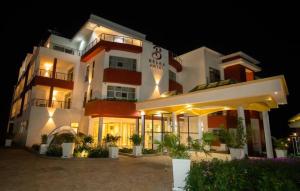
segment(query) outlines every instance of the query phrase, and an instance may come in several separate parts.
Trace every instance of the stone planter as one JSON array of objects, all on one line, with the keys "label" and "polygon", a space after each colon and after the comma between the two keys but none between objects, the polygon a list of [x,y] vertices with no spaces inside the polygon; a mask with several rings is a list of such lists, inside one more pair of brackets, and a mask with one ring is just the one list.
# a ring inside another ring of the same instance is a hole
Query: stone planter
[{"label": "stone planter", "polygon": [[136,156],[142,156],[142,146],[133,146],[133,155]]},{"label": "stone planter", "polygon": [[185,179],[187,176],[190,169],[191,160],[187,159],[172,159],[173,175],[173,191],[181,190],[183,191],[185,186]]},{"label": "stone planter", "polygon": [[63,143],[62,145],[62,149],[63,153],[62,154],[62,158],[72,158],[73,156],[74,149],[75,145],[75,143]]},{"label": "stone planter", "polygon": [[288,157],[287,156],[287,150],[277,149],[275,149],[277,159],[278,158]]},{"label": "stone planter", "polygon": [[228,149],[226,144],[221,143],[219,149],[219,151],[227,151]]},{"label": "stone planter", "polygon": [[6,139],[5,142],[5,147],[11,147],[12,145],[12,139]]},{"label": "stone planter", "polygon": [[119,150],[118,147],[109,147],[109,158],[118,158],[118,154]]},{"label": "stone planter", "polygon": [[232,160],[237,159],[241,159],[245,158],[245,154],[244,149],[240,148],[229,148],[231,157]]},{"label": "stone planter", "polygon": [[39,153],[42,154],[46,154],[48,147],[48,145],[46,144],[41,144],[40,147]]}]

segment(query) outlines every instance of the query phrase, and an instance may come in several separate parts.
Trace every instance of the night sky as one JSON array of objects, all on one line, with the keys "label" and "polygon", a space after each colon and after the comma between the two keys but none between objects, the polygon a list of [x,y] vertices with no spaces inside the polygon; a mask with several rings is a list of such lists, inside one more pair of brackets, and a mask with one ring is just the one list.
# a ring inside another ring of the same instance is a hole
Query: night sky
[{"label": "night sky", "polygon": [[222,53],[227,54],[238,51],[242,51],[260,61],[263,71],[256,74],[261,77],[265,77],[284,74],[289,89],[288,104],[270,112],[270,119],[272,135],[279,136],[284,136],[288,134],[289,130],[287,122],[290,117],[300,112],[298,99],[300,95],[298,90],[300,72],[298,71],[300,50],[300,31],[299,27],[300,13],[296,5],[273,4],[273,2],[266,5],[251,3],[242,3],[231,1],[221,4],[219,2],[207,3],[200,1],[196,4],[185,1],[180,4],[170,0],[169,6],[165,6],[159,1],[144,1],[120,3],[115,2],[109,5],[105,4],[106,1],[98,1],[87,3],[87,1],[65,3],[50,1],[39,1],[32,3],[26,1],[23,5],[17,1],[14,5],[1,5],[0,11],[1,17],[1,64],[2,68],[1,81],[1,97],[0,130],[6,129],[14,83],[16,84],[18,72],[25,55],[33,50],[33,46],[38,45],[40,41],[47,38],[48,29],[56,30],[63,36],[71,38],[75,33],[88,18],[91,13],[141,32],[147,35],[147,40],[179,54],[187,52],[200,47],[205,46]]}]

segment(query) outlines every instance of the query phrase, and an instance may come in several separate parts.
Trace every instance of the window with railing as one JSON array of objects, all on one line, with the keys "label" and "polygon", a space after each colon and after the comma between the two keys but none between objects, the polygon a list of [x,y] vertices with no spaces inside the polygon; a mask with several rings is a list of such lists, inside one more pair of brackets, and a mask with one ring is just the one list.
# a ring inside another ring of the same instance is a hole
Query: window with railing
[{"label": "window with railing", "polygon": [[32,106],[43,107],[60,108],[61,109],[70,109],[71,105],[71,101],[69,100],[65,101],[61,101],[53,100],[51,101],[51,105],[49,104],[49,100],[45,99],[33,99],[31,102],[31,104]]},{"label": "window with railing", "polygon": [[123,69],[132,71],[136,71],[137,60],[135,59],[122,57],[114,56],[110,56],[109,59],[109,68]]},{"label": "window with railing", "polygon": [[220,80],[220,71],[211,67],[209,67],[209,71],[210,83],[215,82],[221,81]]},{"label": "window with railing", "polygon": [[80,51],[69,47],[54,43],[49,43],[47,46],[47,48],[51,48],[51,49],[66,53],[74,55],[76,55],[80,56]]},{"label": "window with railing", "polygon": [[107,86],[107,98],[109,99],[126,100],[134,100],[136,99],[135,92],[135,88],[126,87],[114,86]]}]

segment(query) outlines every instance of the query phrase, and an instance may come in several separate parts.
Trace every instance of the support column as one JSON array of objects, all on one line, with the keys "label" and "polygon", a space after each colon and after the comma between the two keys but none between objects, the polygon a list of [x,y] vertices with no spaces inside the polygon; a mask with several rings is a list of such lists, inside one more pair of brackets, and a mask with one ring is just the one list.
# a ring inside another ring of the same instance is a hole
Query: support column
[{"label": "support column", "polygon": [[52,76],[50,77],[55,78],[56,70],[57,62],[57,58],[54,58],[53,65],[52,70],[53,68],[52,72]]},{"label": "support column", "polygon": [[[242,120],[242,126],[244,130],[245,135],[247,135],[246,128],[246,124],[245,117],[244,108],[241,106],[240,105],[237,109],[238,118],[241,118]],[[244,147],[245,154],[248,155],[248,148],[247,141],[249,140],[246,140],[246,143]]]},{"label": "support column", "polygon": [[98,133],[98,143],[101,143],[102,145],[102,139],[103,125],[103,117],[99,117]]},{"label": "support column", "polygon": [[54,87],[52,86],[50,87],[49,98],[48,103],[48,107],[52,107],[52,103],[53,91]]},{"label": "support column", "polygon": [[173,133],[177,135],[178,133],[178,125],[177,116],[175,112],[172,112],[172,133]]},{"label": "support column", "polygon": [[138,119],[137,117],[136,122],[135,134],[138,134],[139,136],[139,117]]},{"label": "support column", "polygon": [[267,158],[274,158],[272,143],[271,136],[270,128],[269,119],[268,111],[264,111],[263,113],[262,111],[263,120],[263,124],[265,137],[266,149],[267,154]]},{"label": "support column", "polygon": [[198,126],[197,124],[198,128],[198,138],[200,142],[201,142],[203,135],[204,125],[204,121],[203,116],[198,116]]},{"label": "support column", "polygon": [[145,146],[145,115],[141,115],[141,129],[142,143],[143,149]]}]

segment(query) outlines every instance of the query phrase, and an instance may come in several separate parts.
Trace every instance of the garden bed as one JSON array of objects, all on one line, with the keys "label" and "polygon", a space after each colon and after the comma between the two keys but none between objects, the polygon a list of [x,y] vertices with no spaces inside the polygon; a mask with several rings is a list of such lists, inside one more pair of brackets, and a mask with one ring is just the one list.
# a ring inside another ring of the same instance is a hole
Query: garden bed
[{"label": "garden bed", "polygon": [[211,190],[225,191],[230,190],[256,191],[261,190],[283,191],[290,190],[288,191],[300,190],[300,158],[287,158],[285,159],[251,159],[227,161],[214,160],[210,162],[205,162],[205,161],[194,163],[187,178],[187,190],[193,191],[204,190],[210,191]]}]

